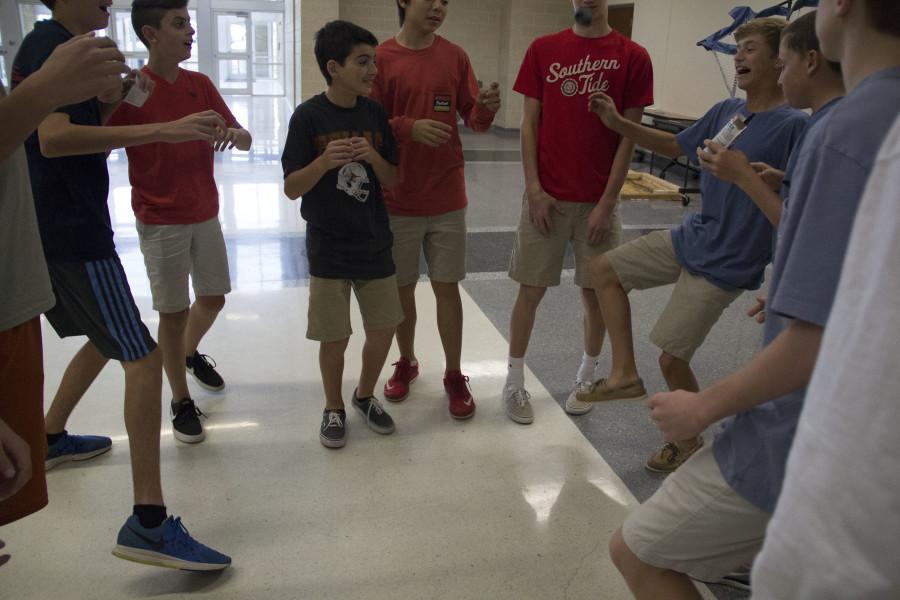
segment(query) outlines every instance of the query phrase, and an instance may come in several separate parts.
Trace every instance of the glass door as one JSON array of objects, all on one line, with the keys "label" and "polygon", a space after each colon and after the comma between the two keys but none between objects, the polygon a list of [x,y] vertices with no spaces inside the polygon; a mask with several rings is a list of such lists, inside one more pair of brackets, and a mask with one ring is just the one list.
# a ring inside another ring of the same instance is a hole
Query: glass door
[{"label": "glass door", "polygon": [[215,62],[217,86],[222,94],[251,94],[251,74],[250,16],[249,12],[214,12]]}]

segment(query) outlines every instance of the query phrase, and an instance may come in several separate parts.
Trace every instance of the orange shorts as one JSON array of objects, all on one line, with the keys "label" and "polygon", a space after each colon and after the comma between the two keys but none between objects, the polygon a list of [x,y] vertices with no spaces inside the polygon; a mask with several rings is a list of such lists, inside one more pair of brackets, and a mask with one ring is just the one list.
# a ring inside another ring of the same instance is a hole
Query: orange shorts
[{"label": "orange shorts", "polygon": [[41,326],[39,316],[29,321],[6,331],[0,332],[0,418],[30,445],[33,477],[17,494],[0,503],[0,527],[36,512],[46,506],[48,501],[44,465],[47,449],[43,409],[43,375]]}]

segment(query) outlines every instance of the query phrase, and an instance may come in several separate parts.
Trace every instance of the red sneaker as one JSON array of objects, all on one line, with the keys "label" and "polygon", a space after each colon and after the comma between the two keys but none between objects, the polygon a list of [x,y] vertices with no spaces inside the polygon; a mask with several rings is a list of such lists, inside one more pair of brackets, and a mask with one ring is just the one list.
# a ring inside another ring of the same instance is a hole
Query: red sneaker
[{"label": "red sneaker", "polygon": [[476,407],[468,385],[469,378],[465,376],[458,370],[446,373],[443,381],[446,392],[449,398],[449,410],[452,417],[456,419],[467,419],[473,416]]},{"label": "red sneaker", "polygon": [[392,363],[395,369],[393,374],[384,387],[384,395],[386,399],[392,402],[399,402],[405,399],[409,392],[409,386],[417,378],[419,373],[418,362],[413,366],[405,357],[401,357],[396,363]]}]

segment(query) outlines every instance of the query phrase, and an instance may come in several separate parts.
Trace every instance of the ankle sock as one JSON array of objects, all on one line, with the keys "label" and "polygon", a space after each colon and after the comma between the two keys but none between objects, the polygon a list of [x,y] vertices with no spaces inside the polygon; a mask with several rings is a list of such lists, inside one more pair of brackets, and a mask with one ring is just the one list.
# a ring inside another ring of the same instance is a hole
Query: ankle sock
[{"label": "ankle sock", "polygon": [[48,446],[51,446],[57,442],[65,436],[67,432],[64,429],[62,432],[53,434],[46,434],[47,442]]},{"label": "ankle sock", "polygon": [[576,377],[576,382],[588,382],[593,383],[593,380],[595,368],[599,362],[599,356],[591,356],[585,352],[582,358],[581,364],[578,370]]},{"label": "ankle sock", "polygon": [[142,526],[149,529],[159,527],[166,519],[167,515],[165,506],[153,505],[133,505],[133,512],[138,518]]},{"label": "ankle sock", "polygon": [[508,356],[508,373],[506,381],[506,385],[516,388],[524,388],[524,357],[515,358],[517,357]]}]

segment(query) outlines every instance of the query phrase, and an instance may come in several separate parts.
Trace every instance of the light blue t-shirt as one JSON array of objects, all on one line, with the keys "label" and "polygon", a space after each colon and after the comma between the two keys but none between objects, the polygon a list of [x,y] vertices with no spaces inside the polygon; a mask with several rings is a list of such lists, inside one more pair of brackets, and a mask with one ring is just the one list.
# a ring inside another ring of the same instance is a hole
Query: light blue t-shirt
[{"label": "light blue t-shirt", "polygon": [[[779,243],[769,295],[764,344],[768,345],[796,319],[824,327],[831,309],[856,211],[879,148],[900,110],[900,66],[871,75],[810,129],[798,156],[791,187],[791,198],[781,221]],[[783,481],[786,463],[806,393],[804,389],[783,396],[726,420],[714,443],[714,453],[724,478],[739,494],[761,509],[773,512]]]},{"label": "light blue t-shirt", "polygon": [[799,137],[794,148],[791,152],[786,168],[784,170],[784,177],[781,192],[781,196],[784,202],[785,208],[790,198],[790,190],[799,155],[807,134],[812,127],[819,121],[827,115],[830,111],[842,98],[837,98],[830,101],[824,105],[810,117],[805,128]]},{"label": "light blue t-shirt", "polygon": [[[723,181],[704,170],[701,174],[702,211],[687,216],[682,224],[672,231],[673,246],[679,260],[688,272],[702,277],[724,290],[757,289],[762,282],[765,267],[771,261],[774,228],[755,204],[738,186]],[[805,128],[808,116],[785,105],[773,110],[755,114],[731,148],[745,153],[752,162],[763,162],[784,171],[791,150]],[[677,136],[679,146],[692,163],[699,164],[696,149],[703,146],[704,139],[713,139],[735,114],[749,115],[744,99],[729,99],[717,104],[698,121]]]}]

